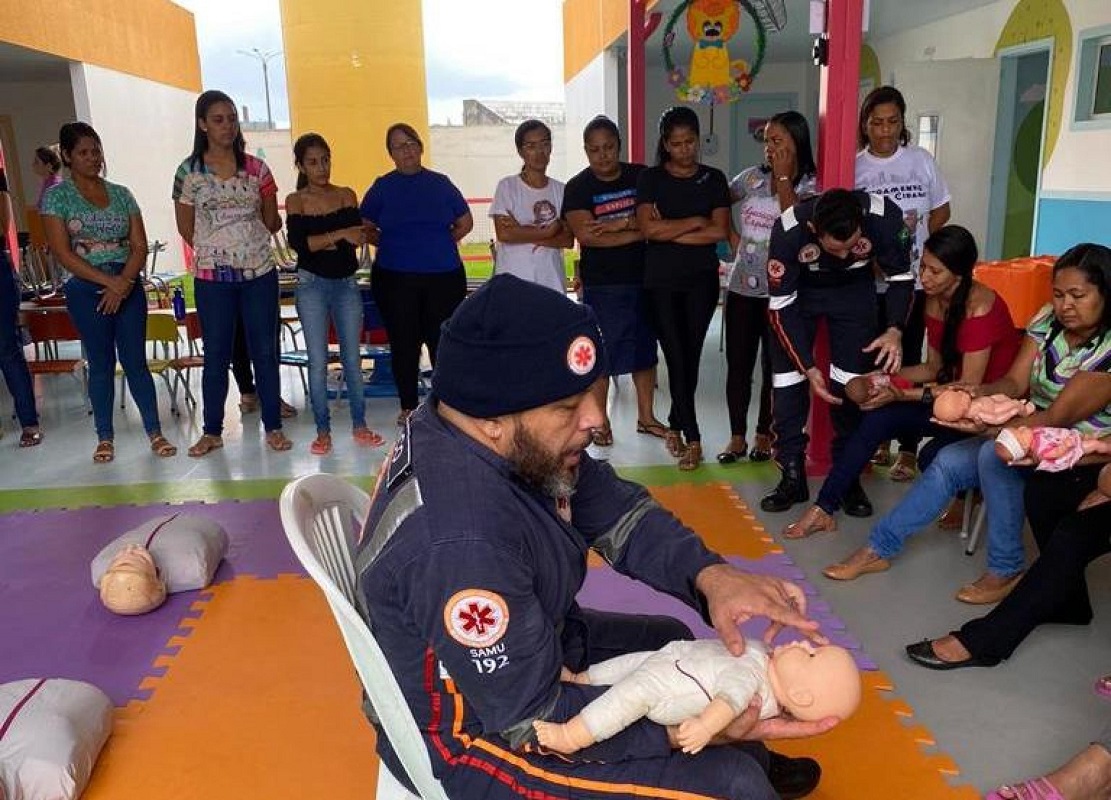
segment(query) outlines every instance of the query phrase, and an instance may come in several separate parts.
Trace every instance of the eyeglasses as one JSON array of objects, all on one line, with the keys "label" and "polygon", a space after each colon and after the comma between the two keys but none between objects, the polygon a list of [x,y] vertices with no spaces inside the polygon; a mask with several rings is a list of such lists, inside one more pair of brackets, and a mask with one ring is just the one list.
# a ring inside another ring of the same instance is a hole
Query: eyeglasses
[{"label": "eyeglasses", "polygon": [[522,149],[530,152],[541,151],[551,151],[552,147],[552,143],[550,139],[543,139],[545,140],[523,142],[521,147]]},{"label": "eyeglasses", "polygon": [[399,152],[403,150],[414,149],[420,149],[422,145],[418,141],[410,139],[391,145],[389,148],[391,152]]}]

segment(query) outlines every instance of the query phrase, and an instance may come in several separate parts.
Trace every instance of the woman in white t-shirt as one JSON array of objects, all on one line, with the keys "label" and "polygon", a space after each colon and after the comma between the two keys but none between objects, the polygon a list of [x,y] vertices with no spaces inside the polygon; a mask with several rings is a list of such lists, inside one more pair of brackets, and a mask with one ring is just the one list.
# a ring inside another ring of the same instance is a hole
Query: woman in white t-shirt
[{"label": "woman in white t-shirt", "polygon": [[[918,281],[918,275],[923,245],[928,236],[946,224],[950,217],[950,195],[948,187],[933,157],[923,148],[910,144],[910,135],[905,125],[906,103],[900,91],[890,86],[880,86],[868,94],[860,109],[858,136],[861,149],[855,158],[855,188],[888,197],[902,209],[908,233],[913,238],[912,265],[916,281],[916,288],[910,317],[904,331],[902,342],[904,367],[921,363],[925,330],[924,323],[925,296]],[[912,480],[916,473],[917,437],[899,440],[899,454],[888,474],[894,481]],[[880,444],[872,463],[883,466],[891,464],[890,442]]]},{"label": "woman in white t-shirt", "polygon": [[563,201],[564,184],[547,176],[546,171],[550,161],[552,146],[551,130],[540,120],[527,120],[518,126],[514,136],[515,145],[523,163],[521,172],[499,180],[490,210],[496,232],[495,272],[512,274],[563,293],[567,287],[562,250],[573,246],[574,241],[570,229],[559,217]]}]

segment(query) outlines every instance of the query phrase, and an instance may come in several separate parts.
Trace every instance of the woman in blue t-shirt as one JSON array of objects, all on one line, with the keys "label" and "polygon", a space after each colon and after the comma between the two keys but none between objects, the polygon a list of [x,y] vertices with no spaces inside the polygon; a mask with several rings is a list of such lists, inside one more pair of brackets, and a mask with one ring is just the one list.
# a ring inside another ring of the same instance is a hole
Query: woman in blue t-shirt
[{"label": "woman in blue t-shirt", "polygon": [[695,470],[703,460],[695,402],[702,346],[720,296],[716,244],[729,238],[731,195],[723,172],[699,163],[700,126],[696,113],[688,107],[677,106],[666,111],[660,119],[656,166],[645,169],[638,179],[636,220],[646,239],[645,285],[651,299],[659,341],[667,364],[672,403],[665,440],[670,453],[678,458],[679,470]]},{"label": "woman in blue t-shirt", "polygon": [[48,245],[63,267],[72,274],[65,286],[67,308],[80,334],[88,364],[89,392],[98,440],[92,460],[99,464],[114,460],[113,401],[117,353],[154,453],[162,458],[175,455],[178,449],[162,435],[153,380],[147,364],[146,347],[147,304],[142,286],[135,288],[147,256],[146,234],[140,211],[130,190],[101,178],[104,160],[100,138],[94,129],[83,121],[64,124],[58,133],[62,157],[70,177],[45,194],[43,216]]},{"label": "woman in blue t-shirt", "polygon": [[396,123],[387,130],[386,147],[397,168],[374,181],[361,202],[361,217],[371,225],[369,241],[378,247],[372,273],[373,292],[389,337],[395,379],[401,408],[397,423],[402,424],[417,406],[419,366],[422,345],[427,347],[431,361],[435,361],[441,326],[466,295],[466,276],[456,243],[473,229],[473,219],[465,199],[447,176],[422,167],[423,144],[415,129],[405,123]]}]

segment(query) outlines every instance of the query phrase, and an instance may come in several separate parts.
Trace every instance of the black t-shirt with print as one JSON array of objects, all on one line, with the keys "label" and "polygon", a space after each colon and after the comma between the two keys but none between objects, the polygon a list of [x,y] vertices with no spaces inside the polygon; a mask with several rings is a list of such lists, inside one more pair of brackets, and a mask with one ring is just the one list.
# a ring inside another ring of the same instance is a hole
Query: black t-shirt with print
[{"label": "black t-shirt with print", "polygon": [[[726,177],[719,169],[699,164],[697,171],[690,177],[681,178],[673,176],[662,166],[646,168],[641,174],[637,189],[637,204],[654,204],[663,219],[679,219],[696,216],[711,217],[714,210],[720,208],[729,209],[732,201]],[[669,242],[647,241],[646,246],[645,286],[651,288],[685,289],[698,278],[712,272],[716,274],[719,266],[716,244],[692,245]]]},{"label": "black t-shirt with print", "polygon": [[[612,181],[601,180],[588,167],[570,179],[566,184],[561,215],[564,219],[569,211],[588,210],[596,220],[612,220],[635,216],[638,178],[645,168],[643,165],[622,163],[620,175]],[[642,285],[644,280],[645,242],[639,241],[615,247],[598,247],[580,246],[580,277],[585,285]]]}]

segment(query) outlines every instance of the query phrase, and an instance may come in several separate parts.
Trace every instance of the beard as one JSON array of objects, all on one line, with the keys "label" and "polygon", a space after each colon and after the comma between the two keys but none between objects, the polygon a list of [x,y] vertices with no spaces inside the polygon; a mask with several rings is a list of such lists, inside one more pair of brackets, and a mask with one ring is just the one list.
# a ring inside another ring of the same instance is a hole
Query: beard
[{"label": "beard", "polygon": [[563,464],[563,459],[569,453],[563,452],[553,453],[546,449],[540,441],[525,429],[523,425],[517,424],[512,441],[513,449],[507,459],[513,470],[524,482],[548,496],[554,498],[570,497],[574,493],[578,475],[578,467],[567,468]]}]

